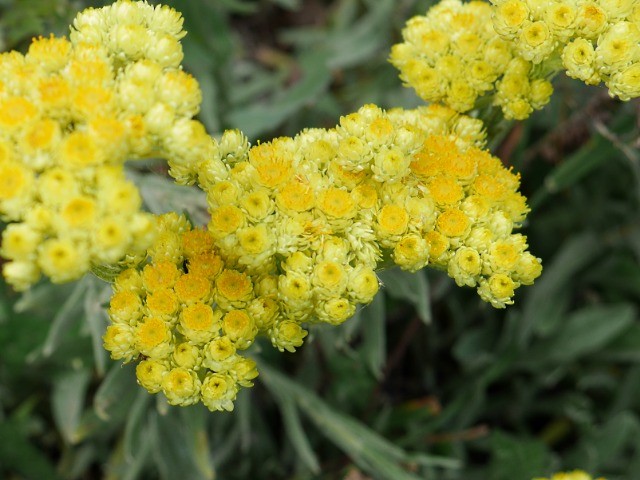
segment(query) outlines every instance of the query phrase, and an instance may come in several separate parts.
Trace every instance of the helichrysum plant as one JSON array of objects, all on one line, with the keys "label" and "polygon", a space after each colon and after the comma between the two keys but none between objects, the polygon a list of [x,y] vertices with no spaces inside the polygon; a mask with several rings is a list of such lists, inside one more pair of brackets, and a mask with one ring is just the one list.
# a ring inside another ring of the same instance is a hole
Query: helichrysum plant
[{"label": "helichrysum plant", "polygon": [[[28,288],[43,274],[55,282],[69,281],[107,264],[116,272],[104,345],[113,358],[135,363],[138,382],[151,393],[162,392],[170,404],[184,406],[201,402],[211,410],[232,410],[238,389],[251,386],[258,373],[247,352],[259,334],[268,337],[277,350],[294,352],[304,341],[311,323],[341,324],[374,298],[381,285],[375,272],[394,265],[412,272],[428,266],[445,271],[460,286],[474,287],[481,299],[500,309],[513,303],[516,288],[532,284],[542,271],[541,260],[528,251],[527,237],[516,232],[530,210],[519,188],[521,178],[487,150],[487,134],[498,120],[478,113],[492,108],[507,120],[525,118],[548,102],[552,92],[551,77],[565,68],[568,74],[593,85],[603,81],[613,95],[626,99],[640,95],[640,56],[639,7],[633,1],[536,3],[518,0],[490,3],[446,0],[406,23],[403,42],[393,47],[390,60],[400,71],[401,79],[432,105],[407,110],[367,105],[341,118],[335,127],[306,129],[298,134],[252,145],[241,130],[228,130],[215,140],[194,117],[200,110],[201,95],[197,80],[182,69],[182,17],[171,8],[121,0],[106,8],[85,10],[76,17],[69,38],[36,38],[25,55],[13,52],[0,55],[0,214],[9,224],[3,233],[4,277],[18,289]],[[176,182],[204,190],[210,219],[206,227],[174,212],[156,217],[142,211],[138,189],[124,177],[125,160],[164,157]]]},{"label": "helichrysum plant", "polygon": [[[444,0],[407,22],[400,41],[388,53],[403,85],[412,88],[425,105],[410,109],[366,105],[333,121],[327,128],[307,128],[296,134],[260,141],[247,138],[241,124],[212,136],[198,119],[203,98],[197,79],[183,69],[182,39],[186,35],[181,14],[170,7],[131,0],[118,0],[110,6],[86,9],[74,19],[68,37],[35,37],[25,52],[0,53],[0,220],[5,223],[0,250],[3,277],[17,290],[27,290],[39,281],[70,282],[91,272],[112,283],[110,297],[103,299],[109,321],[101,340],[112,359],[126,363],[142,388],[167,404],[184,407],[201,404],[211,411],[234,411],[241,389],[252,387],[258,377],[259,348],[270,344],[276,351],[294,353],[307,341],[315,325],[339,326],[367,307],[384,287],[378,273],[394,266],[413,273],[427,267],[445,272],[457,286],[473,288],[481,301],[499,310],[514,304],[519,287],[533,284],[542,272],[542,263],[520,231],[530,210],[520,190],[520,175],[489,150],[501,126],[528,117],[551,101],[553,78],[562,73],[590,85],[604,84],[610,95],[624,101],[640,97],[640,4],[634,0],[501,0],[479,1]],[[126,173],[126,161],[163,159],[174,182],[197,191],[206,220],[199,222],[184,212],[148,213],[136,184]],[[531,480],[605,480],[577,469]],[[267,386],[271,376],[266,364],[261,374]],[[137,398],[148,401],[145,391]]]}]

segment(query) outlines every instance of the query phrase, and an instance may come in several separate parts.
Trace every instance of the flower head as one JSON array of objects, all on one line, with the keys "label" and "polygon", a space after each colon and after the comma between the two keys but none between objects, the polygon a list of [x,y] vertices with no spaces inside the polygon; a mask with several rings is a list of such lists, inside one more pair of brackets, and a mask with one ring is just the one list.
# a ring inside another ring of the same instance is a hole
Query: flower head
[{"label": "flower head", "polygon": [[26,54],[11,52],[0,54],[0,219],[22,225],[34,233],[29,238],[37,240],[30,251],[4,248],[2,253],[9,261],[3,268],[5,278],[18,289],[27,288],[43,274],[55,282],[74,280],[88,271],[91,265],[111,264],[144,255],[152,239],[151,216],[141,211],[141,200],[137,189],[124,175],[123,162],[155,155],[168,159],[171,174],[184,184],[194,180],[185,174],[212,152],[213,144],[201,125],[191,118],[198,112],[201,96],[197,82],[181,69],[182,18],[174,9],[141,2],[120,0],[107,7],[82,11],[75,19],[70,38],[34,38]]},{"label": "flower head", "polygon": [[[550,85],[538,71],[530,68],[516,77],[511,66],[514,59],[520,58],[527,63],[543,57],[553,49],[553,38],[546,23],[542,22],[533,23],[527,21],[529,13],[527,5],[519,0],[511,0],[501,3],[499,7],[493,8],[487,3],[476,1],[464,4],[459,0],[443,0],[429,10],[426,15],[414,17],[408,21],[403,32],[404,42],[393,46],[390,58],[391,63],[400,70],[400,77],[406,85],[415,89],[418,96],[430,102],[442,103],[460,112],[470,111],[478,104],[478,99],[486,95],[493,95],[493,103],[501,107],[506,118],[522,119],[548,102],[552,90]],[[528,55],[524,55],[514,50],[512,43],[500,37],[496,32],[515,31],[519,33],[522,45],[529,45]],[[536,82],[544,82],[546,95],[538,94],[534,99],[529,86]],[[567,13],[563,10],[556,13],[558,18]],[[510,85],[509,90],[504,87],[505,81]],[[495,30],[490,22],[493,15]]]}]

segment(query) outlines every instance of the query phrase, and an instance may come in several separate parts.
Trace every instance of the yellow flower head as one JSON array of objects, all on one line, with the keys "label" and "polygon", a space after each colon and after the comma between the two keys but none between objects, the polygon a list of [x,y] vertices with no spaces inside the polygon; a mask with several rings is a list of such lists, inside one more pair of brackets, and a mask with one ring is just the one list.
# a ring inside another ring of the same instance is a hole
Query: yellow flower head
[{"label": "yellow flower head", "polygon": [[162,319],[155,317],[145,317],[138,325],[135,331],[135,344],[137,349],[141,354],[152,358],[163,359],[172,351],[172,334],[169,325]]}]

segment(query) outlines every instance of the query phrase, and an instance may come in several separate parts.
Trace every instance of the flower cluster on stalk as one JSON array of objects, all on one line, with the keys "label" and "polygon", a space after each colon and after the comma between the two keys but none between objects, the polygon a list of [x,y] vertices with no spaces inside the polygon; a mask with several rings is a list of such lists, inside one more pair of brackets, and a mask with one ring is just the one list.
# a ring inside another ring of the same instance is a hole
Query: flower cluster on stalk
[{"label": "flower cluster on stalk", "polygon": [[[275,349],[293,351],[303,343],[308,323],[340,324],[352,316],[359,306],[371,302],[380,287],[375,271],[391,264],[413,272],[428,265],[447,271],[459,285],[476,287],[481,298],[499,308],[513,302],[514,291],[520,284],[530,284],[541,272],[540,261],[527,251],[526,237],[513,233],[528,211],[524,197],[517,192],[520,179],[484,149],[483,123],[442,106],[384,111],[372,104],[346,116],[332,129],[307,129],[293,138],[285,137],[251,146],[240,131],[227,131],[215,145],[216,154],[197,166],[198,185],[206,192],[211,217],[207,232],[191,228],[185,220],[171,215],[161,218],[162,230],[149,252],[152,260],[142,271],[127,270],[116,281],[110,311],[112,322],[104,341],[114,358],[144,358],[137,367],[139,382],[151,392],[163,391],[171,403],[184,405],[200,400],[211,409],[230,409],[238,385],[248,386],[247,374],[249,361],[236,353],[249,347],[259,333],[270,338]],[[228,388],[214,399],[205,379],[222,375]],[[189,367],[177,363],[178,350],[190,353]],[[176,394],[173,377],[179,375],[184,392]]]},{"label": "flower cluster on stalk", "polygon": [[431,8],[426,15],[415,16],[408,21],[402,33],[404,42],[392,46],[390,62],[399,69],[401,78],[406,85],[412,87],[420,97],[429,102],[443,103],[460,112],[466,112],[485,103],[498,105],[507,119],[523,119],[548,103],[553,90],[544,70],[521,57],[510,42],[499,37],[492,26],[492,6],[480,0],[464,3],[459,0],[443,0]]},{"label": "flower cluster on stalk", "polygon": [[151,216],[141,210],[141,200],[136,186],[125,178],[123,166],[125,160],[161,156],[168,160],[171,174],[182,183],[189,183],[189,165],[211,154],[212,142],[201,124],[192,118],[199,110],[201,94],[196,80],[181,69],[182,18],[178,12],[166,6],[154,7],[142,2],[121,1],[101,9],[88,9],[77,16],[69,39],[52,37],[34,39],[26,54],[11,52],[0,54],[0,217],[9,224],[3,233],[1,254],[10,261],[3,266],[4,277],[17,289],[27,288],[44,274],[57,283],[79,278],[94,264],[111,264],[119,261],[144,258],[154,230]]},{"label": "flower cluster on stalk", "polygon": [[268,319],[269,312],[264,308],[265,300],[259,293],[263,290],[258,279],[252,278],[244,272],[229,268],[215,247],[212,235],[205,230],[194,228],[185,217],[170,213],[159,217],[159,234],[150,251],[150,262],[140,269],[132,268],[122,271],[115,280],[108,313],[112,323],[104,335],[104,345],[114,359],[132,360],[139,359],[136,369],[137,381],[151,393],[163,392],[170,404],[186,406],[202,401],[210,410],[231,410],[238,388],[251,386],[257,374],[255,362],[240,353],[252,344],[258,331]]},{"label": "flower cluster on stalk", "polygon": [[512,44],[518,54],[535,64],[560,60],[567,74],[590,85],[597,85],[602,82],[607,86],[611,95],[626,100],[640,96],[640,4],[633,0],[566,0],[550,2],[540,2],[532,0],[491,0],[494,5],[494,27],[500,37]]},{"label": "flower cluster on stalk", "polygon": [[354,291],[360,284],[360,276],[392,263],[412,272],[428,265],[448,271],[458,284],[476,287],[482,298],[500,308],[512,302],[514,288],[534,281],[541,269],[538,259],[527,252],[526,237],[513,233],[528,212],[525,199],[518,191],[519,178],[483,148],[482,123],[444,107],[426,107],[415,111],[398,109],[386,111],[370,104],[343,118],[335,129],[307,129],[293,138],[281,138],[251,147],[239,132],[227,132],[217,145],[218,155],[200,164],[199,183],[207,193],[211,217],[209,228],[225,260],[254,274],[277,275],[278,296],[288,317],[306,321],[313,319],[337,325],[353,314],[358,303],[368,303],[374,294]]}]

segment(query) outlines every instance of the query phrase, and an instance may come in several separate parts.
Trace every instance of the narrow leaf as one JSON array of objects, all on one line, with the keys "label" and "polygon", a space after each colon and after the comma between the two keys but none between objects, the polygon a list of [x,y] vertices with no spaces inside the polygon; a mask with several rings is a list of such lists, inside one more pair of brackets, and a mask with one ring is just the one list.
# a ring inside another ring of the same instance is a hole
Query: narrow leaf
[{"label": "narrow leaf", "polygon": [[374,376],[378,379],[382,378],[383,368],[386,363],[386,339],[385,306],[385,300],[383,295],[375,295],[373,302],[361,311],[362,329],[364,340],[362,348],[362,352],[366,364]]},{"label": "narrow leaf", "polygon": [[114,364],[99,387],[94,398],[94,408],[98,416],[103,420],[112,422],[116,419],[123,418],[129,410],[140,387],[136,383],[133,367],[119,364]]},{"label": "narrow leaf", "polygon": [[80,423],[81,417],[84,407],[86,393],[90,377],[90,372],[87,368],[75,371],[71,370],[66,372],[54,381],[52,397],[52,407],[54,419],[66,442],[72,444],[77,442],[76,431]]},{"label": "narrow leaf", "polygon": [[385,290],[392,296],[407,301],[413,305],[422,321],[426,324],[431,323],[432,319],[429,292],[429,287],[425,272],[422,270],[412,273],[396,268],[380,271],[379,276],[383,283]]},{"label": "narrow leaf", "polygon": [[[550,334],[557,326],[557,322],[560,320],[563,308],[558,307],[563,304],[566,292],[579,271],[584,268],[598,256],[603,248],[602,242],[591,232],[586,232],[575,236],[566,241],[549,265],[545,265],[543,274],[531,289],[524,306],[518,336],[517,343],[522,346],[526,344],[534,332],[544,335]],[[549,322],[550,317],[555,321]]]},{"label": "narrow leaf", "polygon": [[46,357],[50,356],[55,352],[70,329],[75,324],[81,319],[82,303],[88,284],[88,277],[84,277],[75,284],[75,287],[69,297],[65,300],[60,309],[54,317],[47,337],[41,349],[42,355]]},{"label": "narrow leaf", "polygon": [[568,317],[560,329],[551,337],[537,344],[526,357],[527,364],[554,362],[570,362],[588,354],[594,353],[606,345],[625,330],[631,326],[637,313],[631,304],[615,304],[603,306],[593,306],[579,310]]},{"label": "narrow leaf", "polygon": [[293,399],[297,405],[310,419],[332,442],[346,453],[361,468],[378,478],[388,480],[415,480],[419,478],[405,468],[402,464],[410,462],[410,455],[406,452],[379,435],[368,427],[353,418],[336,411],[312,392],[284,376],[260,361],[261,378],[266,387],[275,395],[287,396]]},{"label": "narrow leaf", "polygon": [[33,479],[48,479],[55,480],[59,478],[55,469],[48,459],[34,446],[25,438],[18,423],[12,420],[0,422],[0,439],[4,439],[0,443],[0,465],[6,470],[13,471],[26,478]]}]

